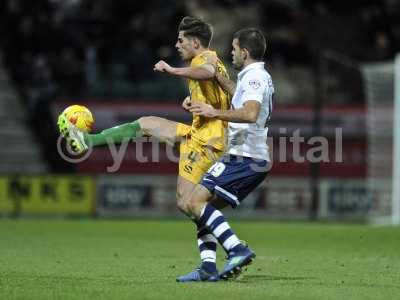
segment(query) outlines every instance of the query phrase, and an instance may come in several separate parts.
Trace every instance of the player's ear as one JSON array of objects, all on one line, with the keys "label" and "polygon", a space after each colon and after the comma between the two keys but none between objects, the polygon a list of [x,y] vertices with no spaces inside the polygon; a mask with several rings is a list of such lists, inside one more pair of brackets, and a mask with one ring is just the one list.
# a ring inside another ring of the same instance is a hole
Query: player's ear
[{"label": "player's ear", "polygon": [[249,57],[249,53],[247,49],[246,48],[242,48],[241,50],[243,57],[244,60],[248,58]]},{"label": "player's ear", "polygon": [[200,43],[199,39],[197,38],[193,38],[193,45],[195,49],[199,49],[201,44]]}]

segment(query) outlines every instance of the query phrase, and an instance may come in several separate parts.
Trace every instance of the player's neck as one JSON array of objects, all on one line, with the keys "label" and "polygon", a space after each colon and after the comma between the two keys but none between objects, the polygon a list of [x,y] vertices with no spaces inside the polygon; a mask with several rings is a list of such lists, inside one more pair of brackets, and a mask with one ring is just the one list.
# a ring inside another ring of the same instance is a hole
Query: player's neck
[{"label": "player's neck", "polygon": [[252,59],[253,58],[247,58],[244,62],[242,70],[243,69],[247,67],[247,66],[253,63],[255,63],[260,62],[260,61]]},{"label": "player's neck", "polygon": [[200,47],[199,49],[196,49],[194,53],[195,53],[195,57],[196,56],[206,51],[209,51],[209,48]]}]

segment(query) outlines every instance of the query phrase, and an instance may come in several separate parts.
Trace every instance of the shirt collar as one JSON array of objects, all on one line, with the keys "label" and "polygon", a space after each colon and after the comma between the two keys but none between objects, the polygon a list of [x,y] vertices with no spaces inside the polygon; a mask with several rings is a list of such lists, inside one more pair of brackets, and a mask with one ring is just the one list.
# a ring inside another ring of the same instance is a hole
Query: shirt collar
[{"label": "shirt collar", "polygon": [[216,52],[210,49],[207,49],[202,52],[194,56],[192,59],[193,60],[207,53],[213,54],[213,55],[215,54],[216,56]]},{"label": "shirt collar", "polygon": [[248,65],[242,70],[238,73],[238,78],[242,78],[244,74],[248,72],[249,70],[256,69],[261,68],[259,69],[264,69],[264,62],[255,62]]}]

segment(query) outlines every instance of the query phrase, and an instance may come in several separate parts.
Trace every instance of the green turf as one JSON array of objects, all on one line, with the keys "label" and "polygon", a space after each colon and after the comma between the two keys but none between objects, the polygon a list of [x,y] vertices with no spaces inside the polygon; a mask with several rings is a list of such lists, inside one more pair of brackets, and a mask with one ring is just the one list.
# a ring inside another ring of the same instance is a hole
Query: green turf
[{"label": "green turf", "polygon": [[[191,270],[199,262],[194,237],[194,227],[191,223],[182,221],[110,221],[0,220],[0,299],[205,299],[400,299],[400,228],[377,228],[365,226],[343,225],[256,223],[231,222],[240,238],[246,239],[257,253],[257,260],[239,280],[232,282],[180,284],[175,282],[175,277]],[[222,252],[218,252],[221,259],[217,262],[222,265]]]}]

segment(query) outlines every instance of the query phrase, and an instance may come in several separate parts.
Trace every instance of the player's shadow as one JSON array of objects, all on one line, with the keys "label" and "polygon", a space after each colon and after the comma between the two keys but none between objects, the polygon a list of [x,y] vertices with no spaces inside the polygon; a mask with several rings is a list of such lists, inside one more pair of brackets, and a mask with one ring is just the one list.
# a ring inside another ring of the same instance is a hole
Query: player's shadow
[{"label": "player's shadow", "polygon": [[237,282],[245,282],[264,281],[300,281],[313,280],[317,278],[315,277],[303,277],[299,276],[295,277],[287,276],[282,276],[264,275],[246,275],[242,277],[241,277],[239,281]]}]

